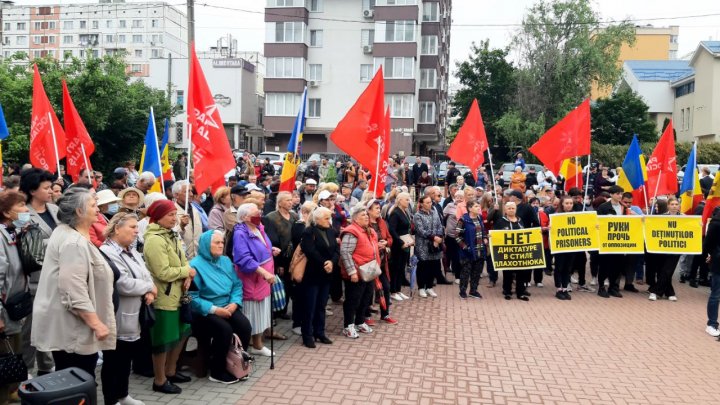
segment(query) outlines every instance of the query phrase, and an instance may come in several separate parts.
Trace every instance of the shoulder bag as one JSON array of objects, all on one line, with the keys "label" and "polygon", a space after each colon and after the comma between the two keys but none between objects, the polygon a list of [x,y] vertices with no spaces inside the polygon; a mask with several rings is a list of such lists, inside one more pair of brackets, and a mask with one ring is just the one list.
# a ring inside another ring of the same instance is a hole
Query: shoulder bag
[{"label": "shoulder bag", "polygon": [[226,370],[235,377],[241,379],[247,377],[252,371],[251,363],[253,362],[253,358],[248,353],[244,351],[240,343],[239,337],[235,334],[233,334],[226,358]]},{"label": "shoulder bag", "polygon": [[7,353],[0,354],[0,386],[5,386],[9,384],[25,381],[28,377],[28,372],[27,367],[22,357],[22,354],[15,354],[10,344],[8,337],[3,332],[0,336],[7,348]]},{"label": "shoulder bag", "polygon": [[299,244],[295,249],[292,256],[289,267],[290,275],[291,273],[292,280],[298,283],[302,282],[306,268],[307,262],[307,258]]}]

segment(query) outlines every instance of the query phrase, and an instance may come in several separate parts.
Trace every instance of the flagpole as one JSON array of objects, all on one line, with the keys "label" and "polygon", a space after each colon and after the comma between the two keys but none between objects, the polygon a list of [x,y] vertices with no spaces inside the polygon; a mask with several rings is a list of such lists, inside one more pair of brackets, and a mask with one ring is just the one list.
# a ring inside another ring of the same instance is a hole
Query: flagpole
[{"label": "flagpole", "polygon": [[376,169],[374,181],[374,185],[373,190],[375,194],[375,198],[379,194],[377,193],[378,181],[380,176],[379,172],[380,168],[380,162],[381,152],[380,148],[382,142],[381,137],[378,137],[378,143],[377,141],[378,146],[376,164]]},{"label": "flagpole", "polygon": [[159,180],[161,184],[161,188],[164,195],[165,193],[165,189],[163,181],[163,174],[161,157],[159,148],[157,140],[157,134],[155,130],[154,110],[152,106],[150,108],[151,119],[153,127],[155,134],[155,143],[154,143],[157,156],[157,160],[159,169]]},{"label": "flagpole", "polygon": [[579,188],[579,183],[577,167],[578,166],[579,158],[577,155],[575,158],[575,183],[576,183],[575,187],[578,188]]},{"label": "flagpole", "polygon": [[91,185],[93,184],[92,179],[90,173],[90,168],[84,145],[85,144],[81,142],[81,148],[85,165],[87,177],[88,177],[89,184]]},{"label": "flagpole", "polygon": [[648,212],[649,204],[648,205],[647,189],[644,183],[642,187],[643,188],[643,192],[646,208],[646,212]]},{"label": "flagpole", "polygon": [[651,199],[652,204],[650,214],[651,216],[654,212],[654,208],[655,202],[653,202],[653,200],[656,201],[657,199],[657,194],[659,189],[659,185],[661,180],[662,172],[662,170],[661,169],[658,173],[658,177],[654,194],[653,199],[652,201]]},{"label": "flagpole", "polygon": [[188,183],[186,190],[185,201],[185,206],[184,208],[186,213],[188,212],[189,196],[190,186],[191,188],[190,179],[190,174],[192,158],[192,125],[188,122],[188,151],[187,170],[187,174],[186,179]]},{"label": "flagpole", "polygon": [[61,177],[60,170],[60,163],[58,147],[52,117],[51,112],[48,112],[49,125],[50,125],[53,142],[55,156],[56,160],[58,179],[62,178]]},{"label": "flagpole", "polygon": [[[586,205],[585,202],[586,200],[589,187],[589,181],[591,162],[591,154],[589,154],[588,157],[588,163],[587,174],[585,184],[585,189],[583,201],[583,211],[587,210],[586,209]],[[577,164],[576,166],[576,174],[577,172]],[[577,173],[576,176],[577,178]]]},{"label": "flagpole", "polygon": [[490,166],[492,186],[492,192],[495,196],[495,202],[499,207],[498,195],[497,197],[496,188],[492,159],[492,155],[489,147],[487,148],[488,154],[488,159]]}]

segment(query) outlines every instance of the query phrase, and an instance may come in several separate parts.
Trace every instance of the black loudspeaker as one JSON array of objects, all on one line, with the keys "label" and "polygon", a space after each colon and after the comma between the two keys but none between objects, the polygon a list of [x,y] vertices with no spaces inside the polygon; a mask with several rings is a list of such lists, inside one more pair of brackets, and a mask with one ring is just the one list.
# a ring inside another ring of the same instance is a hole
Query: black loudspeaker
[{"label": "black loudspeaker", "polygon": [[20,386],[18,392],[22,405],[97,405],[97,387],[94,377],[79,368],[69,368],[34,378],[24,382]]}]

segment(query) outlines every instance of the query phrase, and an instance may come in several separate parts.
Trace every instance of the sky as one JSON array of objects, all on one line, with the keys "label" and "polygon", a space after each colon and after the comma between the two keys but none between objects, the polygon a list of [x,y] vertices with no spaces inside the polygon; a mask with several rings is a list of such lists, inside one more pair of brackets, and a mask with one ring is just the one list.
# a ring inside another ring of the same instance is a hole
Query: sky
[{"label": "sky", "polygon": [[[716,0],[656,0],[650,1],[628,0],[594,0],[593,5],[604,21],[630,19],[636,25],[652,24],[657,27],[673,25],[679,25],[679,46],[678,57],[682,57],[695,50],[699,41],[711,39],[720,39],[720,9]],[[453,0],[450,57],[454,68],[455,62],[465,60],[468,56],[472,42],[489,39],[491,47],[503,47],[507,46],[529,8],[534,4],[536,0]],[[263,47],[265,27],[263,13],[266,0],[196,0],[196,40],[198,50],[206,49],[216,44],[220,37],[230,34],[237,40],[239,51],[262,51]],[[58,0],[54,1],[28,0],[17,0],[15,4],[73,4],[98,2],[91,0]],[[186,2],[182,0],[167,1],[182,10],[186,10]],[[128,4],[136,1],[128,0]]]}]

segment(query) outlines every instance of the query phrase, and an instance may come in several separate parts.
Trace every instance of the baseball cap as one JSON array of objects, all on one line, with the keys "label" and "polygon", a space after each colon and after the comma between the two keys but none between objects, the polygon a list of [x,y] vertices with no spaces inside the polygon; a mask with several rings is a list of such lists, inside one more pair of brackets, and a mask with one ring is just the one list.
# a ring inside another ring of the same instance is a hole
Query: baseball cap
[{"label": "baseball cap", "polygon": [[324,191],[321,191],[318,197],[318,201],[326,200],[330,198],[332,194],[332,193],[327,190],[322,190]]},{"label": "baseball cap", "polygon": [[245,188],[246,187],[240,185],[236,185],[231,188],[231,194],[241,196],[245,196],[251,193]]},{"label": "baseball cap", "polygon": [[305,181],[305,184],[310,185],[317,185],[317,181],[313,180],[315,179],[309,178]]},{"label": "baseball cap", "polygon": [[246,187],[247,190],[250,191],[262,191],[262,189],[255,184],[253,183],[249,183]]}]

